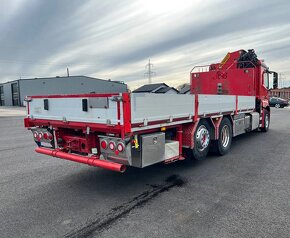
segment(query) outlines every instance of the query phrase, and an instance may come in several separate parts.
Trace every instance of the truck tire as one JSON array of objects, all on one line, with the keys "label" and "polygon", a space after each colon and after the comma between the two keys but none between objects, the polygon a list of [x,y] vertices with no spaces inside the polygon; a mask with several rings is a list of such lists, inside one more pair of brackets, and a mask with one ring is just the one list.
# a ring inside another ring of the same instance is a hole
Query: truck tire
[{"label": "truck tire", "polygon": [[210,127],[206,120],[201,120],[198,125],[194,134],[194,147],[191,151],[192,153],[192,157],[196,160],[201,160],[205,159],[209,151],[210,145],[210,137],[211,139],[210,132]]},{"label": "truck tire", "polygon": [[270,114],[268,110],[267,109],[263,109],[264,117],[264,127],[261,128],[262,133],[263,132],[267,132],[269,128],[270,122]]},{"label": "truck tire", "polygon": [[214,141],[213,144],[213,151],[217,154],[221,156],[227,154],[230,149],[232,141],[232,125],[229,119],[225,117],[224,117],[219,127],[219,139]]}]

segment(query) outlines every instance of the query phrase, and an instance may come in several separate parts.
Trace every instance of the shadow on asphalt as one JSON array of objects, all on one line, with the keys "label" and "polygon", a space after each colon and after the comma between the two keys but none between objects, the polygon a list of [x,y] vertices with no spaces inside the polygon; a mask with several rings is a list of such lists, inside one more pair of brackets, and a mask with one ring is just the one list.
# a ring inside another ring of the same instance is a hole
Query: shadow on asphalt
[{"label": "shadow on asphalt", "polygon": [[[124,174],[98,169],[87,169],[68,177],[65,183],[72,189],[73,193],[79,193],[88,194],[92,197],[96,196],[101,193],[107,199],[120,198],[120,204],[116,207],[112,208],[105,214],[98,214],[88,222],[79,227],[75,227],[75,229],[66,234],[65,237],[89,237],[92,233],[96,235],[119,218],[126,215],[132,210],[140,206],[144,205],[149,201],[163,192],[167,191],[176,185],[168,183],[168,178],[172,177],[176,177],[182,181],[181,186],[187,183],[186,175],[191,174],[190,179],[196,181],[200,180],[203,181],[208,176],[204,173],[211,170],[202,170],[203,172],[198,171],[199,167],[212,162],[220,157],[210,154],[206,160],[200,161],[191,160],[189,159],[166,165],[162,164],[157,164],[141,169],[129,167]],[[261,132],[252,132],[233,139],[232,149],[234,149],[247,140],[254,140],[261,135]],[[221,160],[220,163],[226,162]]]},{"label": "shadow on asphalt", "polygon": [[[199,161],[188,159],[165,165],[161,163],[140,169],[141,168],[128,167],[125,173],[122,174],[97,168],[89,168],[85,169],[80,172],[73,173],[68,176],[65,181],[67,186],[74,187],[78,190],[83,190],[84,192],[89,189],[91,192],[96,191],[97,193],[101,191],[109,195],[116,196],[119,192],[123,193],[125,189],[136,186],[152,185],[162,183],[168,176],[177,175],[182,177],[183,174],[187,174],[189,170],[192,175],[199,167],[223,157],[218,156],[210,153],[205,160]],[[259,136],[263,136],[263,132],[252,132],[233,138],[231,150],[237,148],[246,141],[252,140],[254,142]],[[231,157],[231,152],[226,156]],[[112,193],[112,188],[115,191]]]}]

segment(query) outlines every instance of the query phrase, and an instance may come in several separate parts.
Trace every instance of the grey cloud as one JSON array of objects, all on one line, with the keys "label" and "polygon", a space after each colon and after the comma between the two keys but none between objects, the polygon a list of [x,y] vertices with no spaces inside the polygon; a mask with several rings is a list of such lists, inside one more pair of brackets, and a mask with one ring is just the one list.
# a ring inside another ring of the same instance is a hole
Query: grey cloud
[{"label": "grey cloud", "polygon": [[[203,61],[212,59],[217,56],[203,56],[209,49],[203,45],[210,44],[210,48],[218,48],[225,43],[218,40],[226,40],[226,36],[234,40],[236,47],[240,48],[240,43],[243,39],[238,38],[242,34],[244,38],[252,39],[254,33],[261,34],[260,30],[268,28],[278,29],[290,23],[290,16],[288,12],[290,5],[290,1],[248,1],[238,2],[228,1],[207,3],[208,7],[204,13],[210,15],[206,20],[200,21],[189,13],[181,15],[177,18],[172,19],[172,25],[169,24],[158,32],[143,31],[148,25],[148,20],[154,26],[164,19],[170,19],[170,14],[165,17],[156,16],[151,19],[142,13],[142,9],[136,8],[134,1],[99,1],[63,0],[39,1],[34,0],[24,3],[11,18],[2,15],[0,26],[0,56],[1,82],[6,78],[13,79],[19,75],[26,75],[38,77],[48,74],[55,75],[63,71],[67,65],[76,70],[74,74],[84,74],[98,76],[98,72],[109,77],[112,70],[127,68],[128,74],[124,71],[122,76],[113,74],[116,80],[124,80],[128,82],[143,78],[142,67],[149,57],[160,58],[180,53],[186,55],[197,55]],[[253,46],[259,45],[259,49],[264,57],[276,62],[280,59],[290,60],[290,42],[286,41],[280,43],[270,44],[269,40],[290,37],[290,32],[279,33],[268,39],[260,39],[259,44],[253,41]],[[171,63],[166,64],[167,68],[158,68],[159,76],[184,70],[187,62],[185,57],[185,62],[176,62],[173,58]],[[134,44],[126,41],[126,33],[129,29],[133,31],[136,37]],[[134,73],[130,73],[130,67],[138,62],[141,69],[132,69]],[[54,61],[61,56],[65,56],[64,60]],[[181,18],[186,18],[186,22],[177,22]],[[190,49],[199,48],[194,52],[186,52]],[[114,41],[118,42],[118,49],[114,45]],[[9,3],[1,11],[9,7]]]},{"label": "grey cloud", "polygon": [[233,34],[239,31],[248,31],[252,29],[257,29],[269,26],[278,26],[285,21],[290,23],[290,15],[288,15],[288,8],[290,5],[287,1],[280,5],[276,2],[272,2],[274,3],[262,5],[258,4],[253,8],[248,11],[243,11],[243,9],[239,12],[232,16],[227,17],[227,16],[220,20],[213,19],[205,25],[199,26],[199,23],[191,22],[187,25],[182,27],[176,31],[172,32],[165,36],[161,36],[159,42],[149,43],[145,47],[126,51],[121,54],[116,56],[109,62],[109,66],[112,65],[120,64],[137,61],[146,58],[154,56],[184,45],[197,43],[204,40],[208,40],[214,38],[227,34]]},{"label": "grey cloud", "polygon": [[[83,22],[76,18],[75,19],[75,14],[85,2],[81,0],[73,0],[75,1],[63,0],[61,1],[55,0],[49,1],[29,1],[16,15],[2,31],[2,36],[0,39],[1,55],[5,57],[6,60],[14,59],[22,61],[29,64],[40,62],[50,58],[56,53],[67,50],[67,46],[81,39],[83,34],[82,27]],[[95,14],[94,21],[96,22],[110,12],[112,6],[109,4],[105,4],[99,3],[97,7],[88,13],[84,12],[81,14]],[[21,69],[24,71],[28,64],[24,64]],[[117,1],[112,1],[111,3],[117,4]]]}]

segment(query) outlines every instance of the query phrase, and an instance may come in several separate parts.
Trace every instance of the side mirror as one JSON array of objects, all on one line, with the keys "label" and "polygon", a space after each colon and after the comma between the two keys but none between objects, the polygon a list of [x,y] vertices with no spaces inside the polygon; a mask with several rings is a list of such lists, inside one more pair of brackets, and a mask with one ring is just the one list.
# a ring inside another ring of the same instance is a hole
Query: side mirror
[{"label": "side mirror", "polygon": [[273,89],[277,89],[278,87],[278,73],[277,72],[273,72]]}]

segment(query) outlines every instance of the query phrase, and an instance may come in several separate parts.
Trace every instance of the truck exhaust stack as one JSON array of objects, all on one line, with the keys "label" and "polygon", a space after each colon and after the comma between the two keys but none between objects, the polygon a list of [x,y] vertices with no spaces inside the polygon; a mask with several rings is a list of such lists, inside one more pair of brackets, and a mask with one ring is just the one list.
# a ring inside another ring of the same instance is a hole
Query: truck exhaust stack
[{"label": "truck exhaust stack", "polygon": [[126,166],[124,165],[111,162],[98,159],[100,158],[98,157],[88,157],[77,155],[66,153],[59,150],[53,150],[45,148],[39,147],[34,150],[38,153],[48,155],[50,156],[59,158],[76,162],[86,164],[91,166],[103,168],[105,169],[123,173],[126,169]]}]

